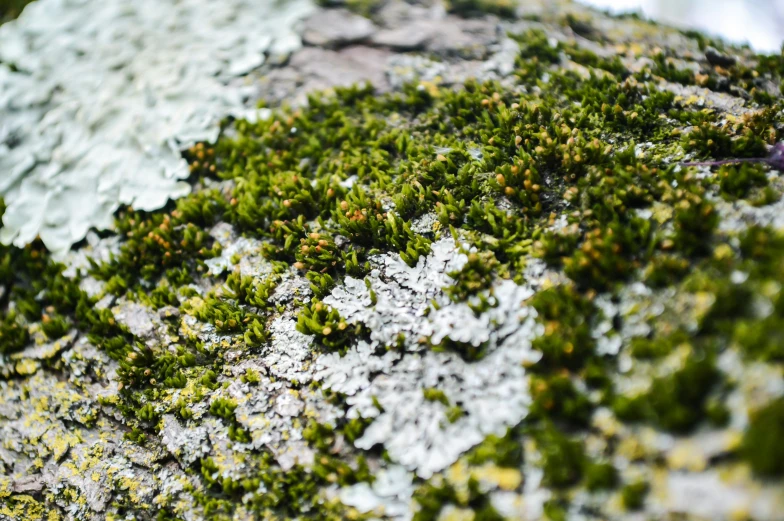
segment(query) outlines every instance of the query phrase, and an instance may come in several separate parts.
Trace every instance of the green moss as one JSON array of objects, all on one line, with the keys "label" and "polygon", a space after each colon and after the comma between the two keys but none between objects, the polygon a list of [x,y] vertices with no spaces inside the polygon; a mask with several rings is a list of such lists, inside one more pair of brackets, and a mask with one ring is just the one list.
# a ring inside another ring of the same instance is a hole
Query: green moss
[{"label": "green moss", "polygon": [[270,309],[269,299],[277,286],[279,279],[277,275],[273,274],[263,280],[248,276],[243,276],[239,271],[235,271],[227,276],[226,283],[226,287],[229,291],[228,295],[232,298],[243,304],[264,310]]},{"label": "green moss", "polygon": [[642,508],[646,497],[650,487],[646,481],[637,481],[625,485],[621,490],[621,497],[624,507],[630,510],[637,510]]},{"label": "green moss", "polygon": [[221,398],[219,398],[211,402],[209,410],[210,414],[228,420],[234,418],[234,411],[238,405],[233,400]]},{"label": "green moss", "polygon": [[742,456],[748,462],[755,473],[762,476],[777,477],[784,475],[784,448],[780,442],[784,437],[784,398],[779,398],[770,402],[765,406],[751,414],[749,425],[744,435],[742,446]]},{"label": "green moss", "polygon": [[[586,49],[582,49],[575,45],[567,45],[564,49],[568,57],[573,61],[584,66],[602,70],[612,74],[620,79],[624,78],[630,74],[618,56],[609,58],[600,57],[594,53]],[[570,24],[575,25],[576,21],[573,18]],[[584,24],[580,24],[585,29],[589,29]]]},{"label": "green moss", "polygon": [[426,483],[415,490],[414,499],[418,508],[413,517],[413,521],[436,521],[439,517],[444,506],[451,504],[463,508],[470,507],[474,515],[473,519],[484,521],[503,521],[503,517],[493,508],[489,495],[482,491],[478,482],[472,478],[468,481],[468,492],[467,496],[458,493],[453,486],[444,481],[437,483]]},{"label": "green moss", "polygon": [[174,210],[169,213],[150,213],[128,211],[121,213],[116,222],[117,230],[125,239],[118,255],[107,265],[93,265],[92,275],[103,280],[109,280],[113,277],[122,277],[123,283],[117,291],[130,287],[129,281],[154,281],[169,270],[177,268],[200,269],[202,261],[219,253],[219,245],[210,238],[204,228],[222,217],[228,205],[219,193],[210,191],[202,192],[198,191],[178,201]]},{"label": "green moss", "polygon": [[423,388],[423,393],[424,399],[428,401],[439,402],[448,407],[450,403],[448,398],[444,392],[436,388]]},{"label": "green moss", "polygon": [[372,422],[372,418],[366,418],[358,417],[349,420],[339,428],[348,441],[352,443],[361,437],[366,429]]},{"label": "green moss", "polygon": [[584,481],[586,488],[590,491],[595,491],[605,489],[611,489],[615,487],[618,481],[618,474],[616,469],[611,463],[605,462],[590,462],[585,466],[584,473],[585,476]]},{"label": "green moss", "polygon": [[530,408],[529,418],[533,419],[544,418],[556,418],[568,421],[581,426],[587,425],[594,406],[588,398],[577,390],[569,377],[563,374],[556,374],[551,376],[533,376],[530,381],[530,391],[533,402]]},{"label": "green moss", "polygon": [[724,402],[727,396],[719,396],[709,399],[706,403],[705,408],[705,412],[712,425],[716,427],[725,427],[729,422],[731,418],[731,412],[728,406]]},{"label": "green moss", "polygon": [[651,338],[636,337],[631,340],[630,350],[633,356],[642,359],[657,359],[670,355],[678,346],[689,342],[690,336],[684,331],[680,330],[668,335],[656,335]]},{"label": "green moss", "polygon": [[516,4],[514,0],[448,0],[447,5],[447,11],[464,16],[471,16],[480,15],[485,13],[494,14],[503,17],[510,18],[514,16],[515,12]]},{"label": "green moss", "polygon": [[560,59],[560,45],[551,45],[550,40],[546,33],[540,29],[531,29],[519,35],[510,35],[514,38],[521,44],[519,58],[523,63],[530,60],[537,61],[547,64],[557,63]]},{"label": "green moss", "polygon": [[449,273],[449,275],[455,282],[454,284],[445,288],[445,292],[453,301],[457,302],[464,301],[483,290],[488,289],[492,283],[494,270],[497,264],[494,255],[490,252],[480,254],[474,253],[468,253],[467,262],[461,270]]},{"label": "green moss", "polygon": [[224,398],[217,398],[210,403],[209,413],[220,418],[221,418],[227,423],[228,429],[228,435],[231,440],[242,443],[247,443],[251,441],[249,433],[237,423],[234,413],[237,407],[236,402],[230,399]]},{"label": "green moss", "polygon": [[710,390],[719,378],[719,373],[715,366],[715,359],[709,354],[699,353],[689,358],[683,367],[671,375],[654,379],[649,395],[648,401],[658,424],[665,429],[680,432],[693,428],[701,418],[705,411],[705,399]]},{"label": "green moss", "polygon": [[682,69],[674,62],[673,58],[668,56],[663,52],[659,52],[653,56],[653,65],[651,69],[652,73],[663,78],[668,81],[684,85],[690,85],[695,83],[695,79],[694,72],[688,69]]},{"label": "green moss", "polygon": [[644,271],[644,279],[647,284],[655,288],[662,288],[677,282],[683,278],[688,272],[691,266],[690,262],[685,258],[677,255],[661,253],[652,256]]},{"label": "green moss", "polygon": [[258,371],[248,368],[245,372],[241,378],[242,381],[251,385],[256,385],[261,381],[261,377]]},{"label": "green moss", "polygon": [[624,280],[640,265],[637,257],[644,257],[651,235],[650,221],[635,218],[626,223],[612,222],[603,227],[595,229],[586,234],[584,241],[577,251],[563,260],[564,270],[569,277],[579,284],[596,289],[605,289],[615,280]]},{"label": "green moss", "polygon": [[545,329],[544,334],[535,339],[532,346],[543,353],[543,358],[536,368],[544,367],[576,369],[581,367],[593,353],[594,341],[590,332],[590,321],[595,312],[593,304],[570,286],[556,286],[536,294],[530,303],[539,314],[539,320],[544,323]]},{"label": "green moss", "polygon": [[310,304],[303,307],[297,318],[297,330],[305,334],[313,335],[319,343],[329,350],[340,350],[346,347],[349,341],[362,330],[360,325],[349,326],[341,316],[337,310],[313,298]]},{"label": "green moss", "polygon": [[745,163],[738,166],[725,166],[718,169],[717,176],[722,195],[729,199],[745,198],[753,188],[761,187],[765,188],[768,184],[767,176],[764,169],[761,165]]},{"label": "green moss", "polygon": [[719,219],[714,206],[701,195],[690,192],[683,192],[683,198],[676,203],[673,221],[675,232],[673,238],[674,245],[680,251],[690,255],[705,253],[707,249],[714,230],[718,224]]},{"label": "green moss", "polygon": [[[318,348],[342,353],[366,332],[320,301],[347,276],[365,278],[372,253],[396,253],[412,267],[448,229],[473,253],[444,292],[456,301],[468,301],[478,314],[493,306],[492,284],[498,277],[524,282],[526,261],[533,254],[570,279],[538,292],[530,301],[543,332],[532,343],[543,359],[529,368],[532,402],[525,426],[486,439],[465,457],[469,465],[522,466],[522,429],[535,441],[546,485],[557,493],[545,506],[548,519],[569,519],[567,497],[578,486],[592,491],[615,487],[618,474],[602,453],[593,462],[581,443],[595,406],[606,405],[624,422],[644,421],[666,431],[688,432],[705,419],[722,426],[730,416],[723,401],[727,385],[714,360],[725,350],[739,350],[747,360],[770,364],[783,361],[784,298],[781,294],[784,241],[778,232],[755,227],[735,238],[717,229],[718,215],[711,194],[716,188],[725,199],[764,204],[776,197],[762,166],[726,166],[704,180],[692,169],[671,166],[685,153],[700,158],[765,156],[765,144],[781,139],[780,103],[754,83],[782,84],[781,57],[760,58],[758,70],[739,64],[726,70],[684,70],[668,49],[654,56],[650,70],[632,74],[618,58],[605,59],[569,40],[552,45],[545,31],[533,30],[516,37],[520,43],[516,73],[504,83],[469,81],[453,88],[409,84],[394,92],[379,95],[369,86],[335,89],[333,94],[314,94],[302,109],[282,108],[262,122],[239,121],[213,147],[201,143],[185,153],[195,177],[195,193],[157,213],[121,211],[116,226],[126,242],[112,261],[94,265],[89,273],[106,283],[105,293],[124,296],[152,307],[179,306],[220,334],[221,345],[204,346],[184,332],[178,317],[166,318],[167,333],[179,339],[171,350],[143,344],[78,288],[79,279],[67,280],[38,243],[23,249],[0,247],[1,304],[0,356],[20,351],[39,330],[52,340],[75,328],[118,364],[119,397],[113,406],[127,418],[130,439],[142,443],[156,432],[161,415],[171,413],[196,424],[193,407],[219,385],[226,347],[242,357],[266,348],[268,321],[280,311],[269,301],[283,275],[299,271],[310,283],[315,300],[291,303],[299,331],[312,336]],[[358,440],[371,420],[357,418],[328,425],[309,422],[302,435],[317,453],[313,468],[282,471],[265,449],[244,454],[240,475],[226,478],[219,461],[206,458],[191,468],[195,499],[209,519],[231,518],[242,499],[255,516],[343,519],[348,513],[323,501],[320,488],[373,480],[362,454],[352,448],[335,455],[337,439]],[[602,320],[594,300],[599,291],[612,299],[623,284],[639,281],[675,291],[675,298],[695,296],[713,305],[697,318],[699,330],[678,329],[663,315],[649,336],[621,347],[635,358],[634,368],[652,368],[651,389],[636,395],[615,392],[615,357],[598,353],[591,328]],[[261,251],[275,271],[262,279],[232,271],[225,279],[208,274],[203,261],[221,252],[208,230],[221,220],[263,243]],[[448,503],[473,511],[477,519],[498,519],[486,491],[472,479],[467,492],[433,478],[416,491],[417,519],[436,519]],[[735,121],[714,110],[696,110],[659,86],[651,74],[684,84],[700,84],[715,90],[746,89],[755,112]],[[752,416],[741,454],[759,475],[781,475],[774,459],[781,405],[776,400]],[[233,442],[249,442],[251,436],[236,423],[236,402],[221,397],[210,402],[209,414],[220,418]],[[468,1],[449,4],[453,13],[508,12],[510,3]],[[447,341],[431,349],[454,351],[470,362],[484,356],[486,347]],[[424,389],[424,398],[444,403],[450,423],[466,413],[437,389]],[[632,482],[620,492],[627,509],[644,503],[646,485]],[[590,19],[572,16],[558,21],[584,37],[598,38]],[[374,0],[357,0],[347,7],[371,15],[380,4]],[[426,215],[438,219],[432,229],[414,233],[416,219]],[[590,69],[587,77],[560,68],[567,58]],[[203,177],[225,180],[224,191],[203,189]],[[256,386],[261,376],[250,369],[240,378]],[[164,504],[160,518],[173,518],[176,510]],[[330,397],[337,407],[346,407],[339,395]],[[217,288],[204,296],[195,287]],[[699,36],[701,46],[718,44]],[[749,274],[742,283],[731,274]]]},{"label": "green moss", "polygon": [[21,13],[23,9],[31,0],[0,0],[0,24],[14,19]]},{"label": "green moss", "polygon": [[2,322],[0,322],[0,354],[9,354],[21,350],[28,344],[30,337],[28,329],[25,324],[21,322],[21,318],[17,312],[10,311],[2,317]]},{"label": "green moss", "polygon": [[568,521],[568,502],[560,498],[553,498],[546,501],[543,506],[545,518],[549,521]]},{"label": "green moss", "polygon": [[500,467],[513,468],[520,468],[523,463],[523,449],[519,439],[519,432],[515,429],[508,429],[504,436],[489,435],[478,445],[471,450],[466,459],[471,465],[480,465],[491,462]]},{"label": "green moss", "polygon": [[[663,429],[676,432],[688,432],[706,417],[708,407],[706,400],[712,389],[720,382],[721,374],[715,366],[715,355],[700,348],[692,348],[681,368],[667,375],[654,378],[648,392],[632,396],[618,396],[614,398],[613,409],[616,415],[623,420],[632,421],[650,420]],[[667,350],[672,344],[665,343],[661,346]]]},{"label": "green moss", "polygon": [[546,423],[535,429],[532,434],[535,440],[540,459],[539,464],[544,472],[543,479],[545,484],[550,487],[561,488],[576,484],[582,478],[586,459],[582,442],[578,439],[572,439],[562,433],[552,424]]},{"label": "green moss", "polygon": [[458,503],[457,494],[453,487],[447,484],[439,486],[431,484],[425,484],[417,489],[414,493],[414,497],[419,509],[414,515],[413,519],[416,521],[436,521],[442,509],[445,505]]},{"label": "green moss", "polygon": [[465,411],[462,407],[455,405],[456,406],[449,407],[446,412],[447,421],[450,423],[454,423],[456,422],[465,415]]}]

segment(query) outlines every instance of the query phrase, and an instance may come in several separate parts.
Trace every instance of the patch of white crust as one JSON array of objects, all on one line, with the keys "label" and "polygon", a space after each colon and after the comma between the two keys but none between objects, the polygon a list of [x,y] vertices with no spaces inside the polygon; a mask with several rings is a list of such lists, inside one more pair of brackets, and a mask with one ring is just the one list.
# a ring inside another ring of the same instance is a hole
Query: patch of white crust
[{"label": "patch of white crust", "polygon": [[28,6],[18,20],[0,26],[0,173],[0,193],[9,206],[4,215],[0,239],[5,244],[25,245],[40,235],[49,250],[62,253],[84,237],[90,228],[111,228],[113,212],[124,203],[141,210],[153,210],[190,191],[184,180],[190,172],[179,151],[199,141],[214,141],[218,136],[220,120],[228,115],[250,116],[246,103],[249,92],[237,79],[263,64],[267,56],[284,57],[301,45],[294,25],[314,9],[310,0],[292,0],[287,2],[240,0],[182,0],[177,2],[105,0],[39,0]]},{"label": "patch of white crust", "polygon": [[[375,418],[355,444],[363,450],[381,443],[392,460],[426,479],[455,462],[459,456],[490,434],[502,434],[507,427],[517,424],[526,415],[530,401],[525,363],[534,363],[540,355],[531,349],[531,343],[543,327],[535,322],[536,312],[524,303],[533,295],[536,281],[520,286],[511,281],[497,281],[491,290],[497,306],[477,316],[466,303],[452,303],[440,289],[453,281],[445,274],[462,266],[466,259],[452,239],[442,239],[433,244],[431,253],[411,269],[395,254],[380,255],[370,260],[376,268],[368,279],[377,299],[374,305],[364,282],[349,278],[325,300],[350,322],[363,322],[370,331],[370,343],[361,341],[342,357],[338,354],[324,354],[316,360],[317,377],[327,388],[347,395],[348,417]],[[417,341],[425,338],[436,344],[447,338],[452,341],[484,347],[487,354],[478,361],[466,361],[456,353],[422,350]],[[442,390],[452,406],[459,406],[464,413],[451,423],[447,418],[448,407],[440,402],[425,400],[424,390],[432,388]],[[385,346],[394,346],[399,334],[405,335],[405,354],[387,350]],[[430,305],[433,299],[438,302],[437,310]]]}]

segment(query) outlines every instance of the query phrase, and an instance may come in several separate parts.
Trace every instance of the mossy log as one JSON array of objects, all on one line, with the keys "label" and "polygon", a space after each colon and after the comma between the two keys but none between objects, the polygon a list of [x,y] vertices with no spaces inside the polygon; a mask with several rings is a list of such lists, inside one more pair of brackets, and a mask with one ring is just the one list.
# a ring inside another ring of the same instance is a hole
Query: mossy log
[{"label": "mossy log", "polygon": [[[782,520],[784,500],[784,178],[764,160],[784,136],[784,55],[762,56],[694,32],[679,31],[630,16],[612,17],[569,2],[486,0],[410,3],[397,0],[351,0],[315,7],[297,30],[304,45],[285,59],[269,60],[224,88],[241,90],[261,107],[252,119],[227,118],[216,142],[199,142],[181,152],[189,168],[190,193],[153,212],[122,206],[110,230],[92,231],[66,253],[54,257],[41,242],[0,248],[0,520],[242,520],[259,519],[570,520]],[[746,162],[692,166],[684,163],[735,160]]]}]

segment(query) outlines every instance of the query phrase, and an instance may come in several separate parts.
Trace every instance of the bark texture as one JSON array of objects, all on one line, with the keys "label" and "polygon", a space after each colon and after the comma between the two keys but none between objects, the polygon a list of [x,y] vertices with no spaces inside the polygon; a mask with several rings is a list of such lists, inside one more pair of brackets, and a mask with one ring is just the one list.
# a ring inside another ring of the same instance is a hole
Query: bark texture
[{"label": "bark texture", "polygon": [[184,150],[192,193],[156,212],[119,211],[112,232],[94,233],[55,262],[40,242],[0,250],[0,520],[409,519],[423,520],[592,519],[782,520],[784,500],[784,188],[779,172],[760,164],[684,167],[683,160],[765,157],[782,135],[784,56],[762,57],[708,38],[629,17],[615,18],[568,2],[526,1],[519,5],[502,1],[411,2],[384,0],[320,6],[296,28],[303,45],[288,56],[271,58],[231,84],[265,105],[255,121],[227,119],[216,142],[200,142]]}]

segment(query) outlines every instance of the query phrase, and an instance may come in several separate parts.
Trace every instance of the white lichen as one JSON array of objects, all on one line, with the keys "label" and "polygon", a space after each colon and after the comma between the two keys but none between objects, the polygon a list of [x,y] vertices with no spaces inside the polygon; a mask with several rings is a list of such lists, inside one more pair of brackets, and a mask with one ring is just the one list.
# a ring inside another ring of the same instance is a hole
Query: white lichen
[{"label": "white lichen", "polygon": [[[369,275],[370,286],[376,294],[376,303],[372,303],[364,282],[349,278],[324,301],[338,310],[350,322],[361,322],[369,328],[372,345],[360,341],[342,357],[336,354],[325,354],[317,360],[318,376],[326,388],[348,395],[348,417],[375,418],[355,445],[364,450],[381,443],[392,459],[425,479],[452,464],[462,454],[490,434],[502,434],[507,427],[515,425],[526,415],[530,401],[524,362],[534,363],[540,355],[531,349],[531,342],[542,330],[536,322],[536,312],[524,303],[535,293],[530,285],[519,286],[511,281],[499,281],[491,288],[496,306],[477,316],[466,303],[451,303],[441,289],[452,281],[447,273],[464,265],[465,258],[451,238],[434,242],[431,254],[420,260],[416,267],[410,268],[395,254],[378,255],[370,261],[378,268]],[[417,339],[425,339],[437,344],[446,339],[476,346],[483,345],[488,354],[477,361],[466,361],[454,352],[421,351]],[[448,407],[441,402],[426,400],[424,391],[432,388],[441,390],[453,406],[459,406],[464,414],[450,422],[447,417]],[[380,355],[374,354],[375,347],[393,346],[400,334],[406,335],[405,347],[410,351],[403,356],[380,348]],[[433,298],[440,303],[438,309],[429,308]]]},{"label": "white lichen", "polygon": [[248,105],[252,92],[237,79],[263,64],[267,56],[282,57],[299,47],[301,41],[293,28],[314,8],[309,0],[295,0],[286,2],[238,0],[161,2],[156,0],[40,0],[28,6],[18,20],[0,26],[0,159],[0,194],[10,205],[4,215],[0,241],[21,246],[40,236],[49,250],[62,253],[84,237],[90,228],[111,228],[114,212],[123,203],[141,210],[153,210],[191,191],[185,180],[190,172],[179,151],[199,141],[214,141],[218,136],[220,120],[229,115],[249,116]]}]

